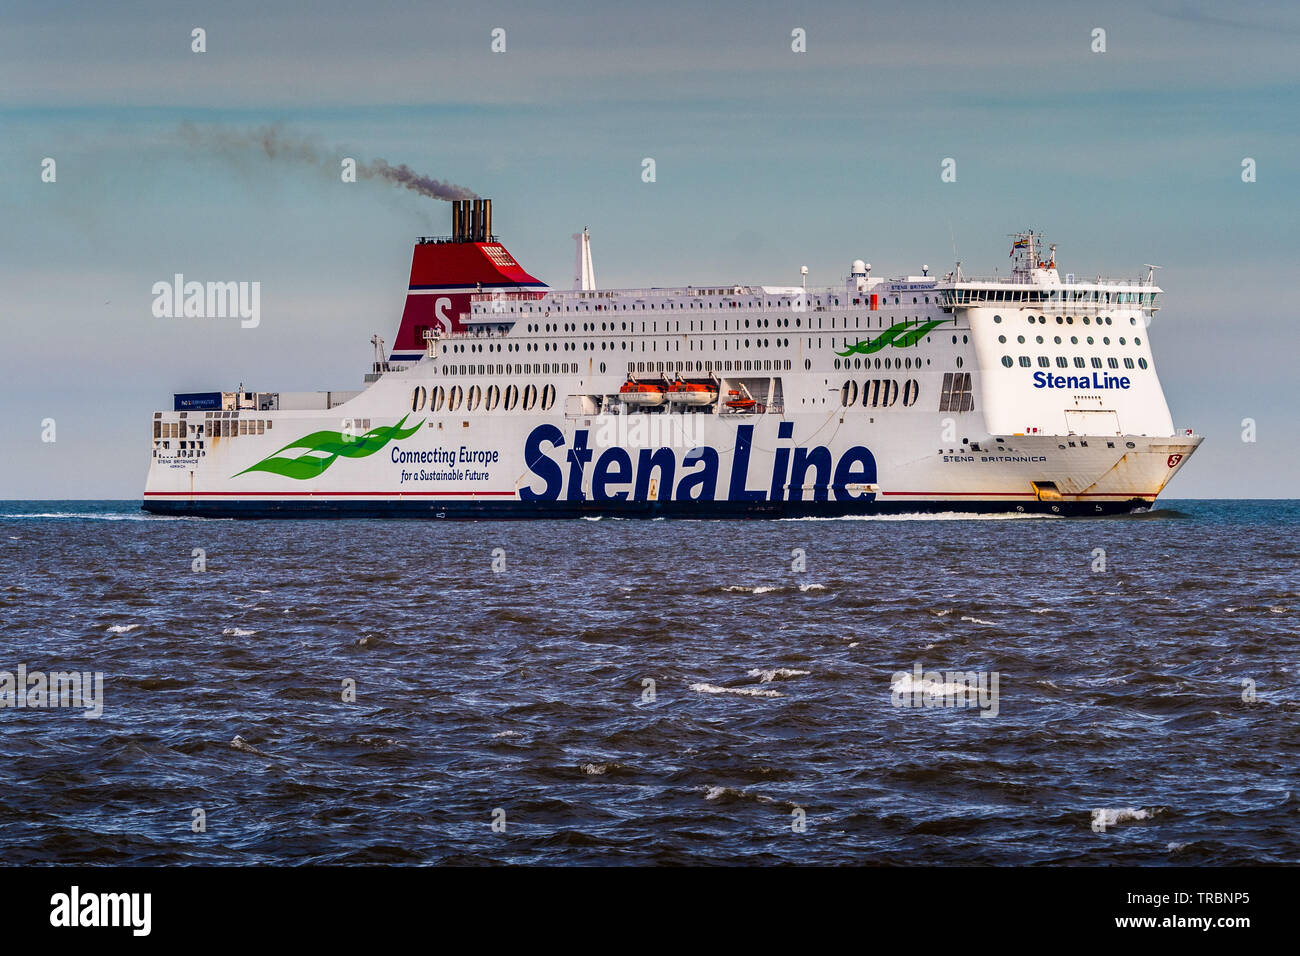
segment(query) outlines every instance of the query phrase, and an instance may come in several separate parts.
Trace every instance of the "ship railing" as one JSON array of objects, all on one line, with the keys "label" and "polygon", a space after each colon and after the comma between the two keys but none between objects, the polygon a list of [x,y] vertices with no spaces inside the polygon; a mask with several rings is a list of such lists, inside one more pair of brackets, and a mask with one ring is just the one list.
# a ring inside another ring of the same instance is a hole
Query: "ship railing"
[{"label": "ship railing", "polygon": [[[471,294],[471,302],[478,304],[490,304],[494,302],[535,302],[560,304],[585,303],[600,303],[611,300],[679,298],[685,296],[701,298],[726,299],[752,298],[761,300],[769,298],[795,299],[800,297],[798,293],[783,292],[778,295],[764,292],[760,286],[730,286],[626,288],[591,290],[551,290],[524,292],[476,292]],[[841,287],[808,287],[804,298],[832,296],[844,296],[845,290]]]},{"label": "ship railing", "polygon": [[946,278],[939,282],[939,289],[958,288],[965,289],[973,285],[1019,286],[1028,289],[1047,291],[1086,287],[1091,288],[1105,287],[1109,289],[1150,290],[1158,288],[1140,277],[1081,276],[1074,274],[1065,274],[1059,284],[1046,285],[1028,280],[1020,276],[1010,275],[975,276],[963,273],[960,279]]}]

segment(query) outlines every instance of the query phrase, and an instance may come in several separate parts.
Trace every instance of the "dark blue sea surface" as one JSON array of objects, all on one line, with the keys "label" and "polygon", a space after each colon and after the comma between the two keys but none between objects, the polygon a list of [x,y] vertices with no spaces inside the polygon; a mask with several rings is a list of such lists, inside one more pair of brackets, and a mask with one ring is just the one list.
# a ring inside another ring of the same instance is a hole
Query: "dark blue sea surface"
[{"label": "dark blue sea surface", "polygon": [[[1300,862],[1300,503],[1168,500],[1151,513],[1112,519],[924,517],[860,520],[677,522],[220,521],[147,517],[134,502],[0,502],[0,670],[103,672],[102,718],[88,719],[76,708],[0,708],[0,853],[7,863],[375,863],[1228,864]],[[997,673],[998,697],[970,707],[895,706],[942,699],[905,691],[917,665],[950,686],[946,671]]]}]

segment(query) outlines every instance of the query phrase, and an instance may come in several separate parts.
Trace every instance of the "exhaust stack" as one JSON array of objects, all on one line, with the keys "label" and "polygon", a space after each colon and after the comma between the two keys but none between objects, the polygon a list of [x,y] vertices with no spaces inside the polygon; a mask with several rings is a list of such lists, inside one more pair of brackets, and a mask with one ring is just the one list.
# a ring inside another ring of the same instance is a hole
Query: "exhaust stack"
[{"label": "exhaust stack", "polygon": [[488,199],[476,199],[472,200],[452,200],[452,241],[457,242],[484,242],[491,241],[492,231],[492,201]]}]

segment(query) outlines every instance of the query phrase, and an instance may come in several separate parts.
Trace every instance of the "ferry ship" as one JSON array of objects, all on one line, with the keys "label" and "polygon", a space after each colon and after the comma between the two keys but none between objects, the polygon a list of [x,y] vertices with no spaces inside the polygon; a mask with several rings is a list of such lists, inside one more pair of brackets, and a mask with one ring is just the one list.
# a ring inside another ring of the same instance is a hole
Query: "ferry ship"
[{"label": "ferry ship", "polygon": [[176,394],[171,409],[153,413],[151,461],[142,508],[156,514],[258,518],[348,516],[447,518],[672,517],[831,517],[914,512],[1011,512],[1088,517],[1148,509],[1202,441],[1191,429],[1176,430],[1154,364],[1147,326],[1161,305],[1153,269],[1133,280],[1083,279],[1057,270],[1056,249],[1031,230],[1011,236],[1009,275],[980,278],[953,271],[882,279],[857,259],[842,285],[825,289],[796,285],[721,284],[659,288],[597,289],[586,230],[577,236],[574,288],[560,291],[530,276],[493,233],[491,199],[452,203],[452,235],[417,240],[403,315],[391,351],[379,336],[363,389],[343,392],[218,391]]}]

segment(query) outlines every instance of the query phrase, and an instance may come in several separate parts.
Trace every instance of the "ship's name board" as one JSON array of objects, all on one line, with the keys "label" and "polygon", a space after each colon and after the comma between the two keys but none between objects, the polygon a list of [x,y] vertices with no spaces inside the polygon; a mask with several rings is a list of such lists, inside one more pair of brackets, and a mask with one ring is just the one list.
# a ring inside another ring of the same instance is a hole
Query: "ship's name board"
[{"label": "ship's name board", "polygon": [[[864,446],[851,446],[836,459],[825,446],[808,447],[778,446],[772,454],[770,471],[751,466],[754,425],[738,426],[728,474],[724,475],[719,450],[706,446],[685,449],[681,459],[671,446],[639,450],[635,457],[624,447],[592,448],[588,430],[576,430],[569,446],[558,426],[543,423],[532,430],[525,442],[525,464],[534,477],[530,485],[519,490],[521,501],[588,500],[678,500],[715,501],[721,495],[727,501],[763,501],[808,500],[873,500],[875,495],[862,487],[877,483],[875,456]],[[778,441],[792,439],[793,423],[783,421],[778,427]]]},{"label": "ship's name board", "polygon": [[1036,371],[1033,376],[1034,387],[1052,389],[1130,389],[1131,382],[1128,376],[1114,376],[1094,372],[1090,375],[1056,375],[1042,371]]}]

